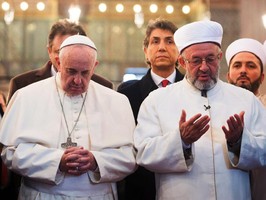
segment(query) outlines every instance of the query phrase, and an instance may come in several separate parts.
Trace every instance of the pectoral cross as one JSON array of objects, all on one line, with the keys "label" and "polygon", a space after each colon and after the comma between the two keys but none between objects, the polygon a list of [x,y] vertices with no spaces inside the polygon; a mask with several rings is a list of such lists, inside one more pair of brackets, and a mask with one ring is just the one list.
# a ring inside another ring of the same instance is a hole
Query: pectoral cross
[{"label": "pectoral cross", "polygon": [[62,143],[61,146],[62,148],[75,147],[77,146],[77,143],[72,142],[71,137],[67,137],[67,142],[66,143]]}]

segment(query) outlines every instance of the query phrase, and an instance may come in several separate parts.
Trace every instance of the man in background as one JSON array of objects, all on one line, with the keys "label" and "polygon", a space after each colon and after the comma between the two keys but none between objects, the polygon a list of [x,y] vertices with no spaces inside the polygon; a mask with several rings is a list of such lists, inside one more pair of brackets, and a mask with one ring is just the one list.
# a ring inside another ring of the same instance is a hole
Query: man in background
[{"label": "man in background", "polygon": [[[155,90],[161,87],[165,87],[169,84],[179,81],[183,79],[183,74],[177,69],[178,51],[174,41],[173,35],[177,28],[172,22],[162,19],[151,20],[146,29],[146,35],[143,44],[143,48],[147,64],[150,68],[144,77],[140,80],[134,82],[127,85],[127,82],[121,84],[118,88],[118,92],[126,95],[130,102],[134,115],[136,123],[139,110],[141,104],[151,91]],[[135,173],[129,176],[124,180],[125,194],[120,196],[120,199],[133,200],[155,200],[155,185],[154,174],[143,167],[139,167]]]},{"label": "man in background", "polygon": [[[248,38],[242,38],[237,40],[236,40],[229,45],[226,50],[226,59],[228,66],[228,71],[227,76],[228,82],[234,85],[241,87],[250,91],[259,98],[262,103],[266,107],[266,94],[261,94],[259,89],[263,82],[264,78],[264,67],[266,63],[266,54],[264,50],[263,45],[258,41],[254,39]],[[252,199],[257,200],[266,199],[266,192],[265,188],[266,182],[266,168],[260,168],[251,171],[251,185]]]},{"label": "man in background", "polygon": [[[48,42],[47,46],[48,54],[50,59],[43,67],[20,74],[11,79],[9,87],[8,98],[8,102],[16,91],[17,90],[30,84],[47,78],[52,76],[56,74],[58,67],[55,60],[59,53],[59,48],[62,42],[69,36],[78,34],[81,35],[87,35],[83,27],[66,19],[62,19],[51,26],[50,32],[48,36]],[[93,80],[109,88],[113,89],[113,83],[108,80],[96,74],[92,75],[92,80]]]},{"label": "man in background", "polygon": [[264,78],[264,68],[266,60],[266,54],[264,50],[263,45],[259,41],[249,38],[243,38],[235,41],[230,44],[226,50],[226,59],[228,66],[228,71],[227,76],[228,82],[232,84],[246,89],[252,92],[260,99],[262,103],[266,106],[266,94],[261,94],[259,89],[263,82]]}]

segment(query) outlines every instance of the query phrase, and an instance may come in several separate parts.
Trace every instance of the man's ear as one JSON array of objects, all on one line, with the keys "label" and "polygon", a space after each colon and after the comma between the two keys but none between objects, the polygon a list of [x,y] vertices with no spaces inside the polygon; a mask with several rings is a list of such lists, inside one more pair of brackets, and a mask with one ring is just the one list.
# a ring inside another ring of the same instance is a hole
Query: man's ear
[{"label": "man's ear", "polygon": [[61,67],[60,63],[61,65],[60,60],[58,55],[57,57],[56,55],[55,60],[57,64],[57,68],[58,72],[61,72]]},{"label": "man's ear", "polygon": [[93,67],[89,70],[91,70],[90,73],[91,75],[94,74],[95,70],[99,63],[99,62],[100,61],[96,60]]},{"label": "man's ear", "polygon": [[180,54],[178,57],[178,62],[181,67],[185,70],[186,70],[186,64],[184,59]]},{"label": "man's ear", "polygon": [[[226,77],[227,77],[227,81],[229,81],[229,71],[227,72]],[[229,70],[229,69],[228,69]]]},{"label": "man's ear", "polygon": [[48,55],[51,61],[52,52],[52,48],[47,45],[47,49]]},{"label": "man's ear", "polygon": [[52,53],[52,50],[49,46],[48,44],[46,47],[49,54]]},{"label": "man's ear", "polygon": [[96,59],[94,66],[93,70],[94,69],[95,70],[99,63],[98,59],[97,61]]}]

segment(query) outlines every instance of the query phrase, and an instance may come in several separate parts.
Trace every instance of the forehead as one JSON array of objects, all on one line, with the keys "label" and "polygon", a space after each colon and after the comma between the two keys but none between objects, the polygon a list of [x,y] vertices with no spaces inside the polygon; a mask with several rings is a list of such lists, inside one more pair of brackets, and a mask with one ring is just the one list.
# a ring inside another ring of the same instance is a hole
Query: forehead
[{"label": "forehead", "polygon": [[250,52],[240,52],[238,53],[233,57],[231,61],[232,63],[235,62],[251,62],[258,63],[259,65],[260,61],[259,58],[254,54]]},{"label": "forehead", "polygon": [[87,55],[85,58],[84,56],[83,59],[87,59],[89,57],[94,57],[96,55],[96,51],[90,47],[86,45],[76,44],[72,45],[70,45],[65,47],[61,49],[62,54],[67,54],[69,55],[64,57],[67,57],[71,55],[72,55],[79,57],[83,57],[81,56],[79,55]]},{"label": "forehead", "polygon": [[186,48],[184,51],[185,52],[187,56],[196,57],[196,56],[198,57],[205,56],[218,53],[218,51],[219,47],[216,44],[208,42],[206,43],[202,43],[194,44]]},{"label": "forehead", "polygon": [[150,39],[155,38],[171,38],[173,37],[173,33],[171,31],[157,28],[158,29],[155,29],[151,32]]},{"label": "forehead", "polygon": [[61,51],[59,55],[60,60],[64,63],[71,66],[79,65],[83,65],[87,66],[88,65],[92,65],[96,60],[96,54],[95,50],[87,46],[83,45],[72,45],[70,46],[64,47]]}]

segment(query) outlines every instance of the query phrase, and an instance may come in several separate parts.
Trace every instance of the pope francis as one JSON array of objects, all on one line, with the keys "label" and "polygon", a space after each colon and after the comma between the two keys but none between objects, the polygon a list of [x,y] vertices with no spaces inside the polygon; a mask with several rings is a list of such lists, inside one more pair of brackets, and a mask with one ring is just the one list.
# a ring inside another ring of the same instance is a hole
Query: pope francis
[{"label": "pope francis", "polygon": [[45,199],[50,200],[63,199],[70,200],[79,199],[106,200],[117,199],[116,182],[133,172],[136,168],[135,159],[135,153],[133,147],[133,132],[135,124],[130,105],[126,97],[112,90],[98,84],[90,79],[98,63],[97,58],[97,50],[93,42],[87,36],[75,35],[67,38],[61,45],[58,59],[59,71],[56,76],[33,84],[17,91],[11,99],[0,127],[0,141],[3,146],[1,157],[9,169],[23,176],[19,195],[19,199],[27,200],[36,199]]}]

